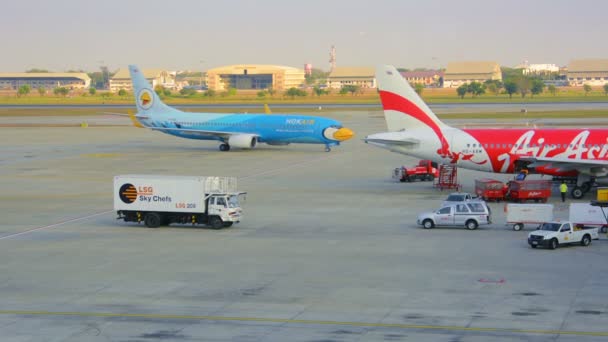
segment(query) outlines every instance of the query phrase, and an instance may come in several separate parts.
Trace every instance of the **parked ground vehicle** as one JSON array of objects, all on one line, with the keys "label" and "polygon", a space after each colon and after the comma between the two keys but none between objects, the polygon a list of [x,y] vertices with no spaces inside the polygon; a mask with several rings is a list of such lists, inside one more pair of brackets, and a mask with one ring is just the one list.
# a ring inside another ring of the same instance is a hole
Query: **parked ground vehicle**
[{"label": "parked ground vehicle", "polygon": [[432,181],[439,176],[439,171],[436,163],[429,160],[420,160],[418,165],[413,167],[408,168],[404,166],[400,167],[394,169],[393,173],[393,177],[401,182],[409,182],[418,180],[425,181]]},{"label": "parked ground vehicle", "polygon": [[481,225],[486,225],[491,223],[491,213],[489,208],[485,202],[480,202],[475,201],[471,202],[467,202],[455,203],[444,206],[436,211],[432,212],[426,212],[418,215],[417,222],[418,225],[422,225],[426,230],[437,226],[463,226],[470,230],[476,229]]},{"label": "parked ground vehicle", "polygon": [[523,181],[514,180],[508,182],[508,188],[506,198],[515,202],[525,202],[528,200],[533,200],[536,202],[541,202],[546,203],[551,194],[551,181],[545,180],[521,180]]},{"label": "parked ground vehicle", "polygon": [[464,192],[453,192],[455,193],[450,193],[446,199],[442,202],[442,206],[446,206],[451,204],[455,204],[465,202],[472,202],[470,201],[478,202],[483,202],[483,200],[477,197],[474,197],[472,194]]},{"label": "parked ground vehicle", "polygon": [[242,209],[239,203],[239,196],[244,192],[237,192],[236,177],[206,177],[139,175],[121,175],[114,177],[114,208],[117,212],[118,219],[122,219],[126,222],[144,222],[147,227],[154,228],[172,223],[189,224],[205,224],[215,229],[229,226],[242,220]]},{"label": "parked ground vehicle", "polygon": [[571,203],[569,207],[569,221],[573,222],[574,225],[592,226],[600,228],[601,232],[604,233],[608,230],[608,224],[607,220],[603,211],[604,209],[608,213],[608,210],[601,208],[600,206],[594,206],[588,203]]},{"label": "parked ground vehicle", "polygon": [[504,199],[508,188],[503,182],[497,180],[485,178],[481,179],[475,180],[475,194],[479,197],[486,201],[492,201],[490,200],[500,201]]},{"label": "parked ground vehicle", "polygon": [[554,208],[552,204],[518,204],[510,203],[505,205],[506,215],[506,220],[508,225],[512,225],[514,231],[522,230],[525,224],[533,224],[539,226],[543,223],[553,221],[553,212]]},{"label": "parked ground vehicle", "polygon": [[579,243],[584,246],[591,244],[592,239],[598,239],[598,229],[595,227],[587,227],[579,226],[573,227],[573,224],[569,221],[562,222],[556,221],[543,223],[539,229],[529,233],[528,238],[528,242],[531,247],[534,248],[541,246],[547,247],[551,249],[555,249],[562,244],[566,244]]}]

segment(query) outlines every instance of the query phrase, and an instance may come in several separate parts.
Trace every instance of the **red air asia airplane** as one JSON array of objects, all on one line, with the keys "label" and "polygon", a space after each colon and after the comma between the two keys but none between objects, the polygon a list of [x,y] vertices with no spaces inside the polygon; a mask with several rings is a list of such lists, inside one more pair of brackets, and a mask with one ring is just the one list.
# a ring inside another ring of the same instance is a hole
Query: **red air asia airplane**
[{"label": "red air asia airplane", "polygon": [[608,183],[608,129],[460,129],[449,126],[441,122],[394,67],[386,65],[377,68],[376,77],[387,126],[388,132],[372,134],[366,137],[365,142],[395,152],[441,163],[450,163],[463,168],[496,173],[511,173],[526,169],[530,172],[565,177],[575,177],[578,183],[571,191],[573,198],[580,198],[589,190],[595,181],[599,183]]}]

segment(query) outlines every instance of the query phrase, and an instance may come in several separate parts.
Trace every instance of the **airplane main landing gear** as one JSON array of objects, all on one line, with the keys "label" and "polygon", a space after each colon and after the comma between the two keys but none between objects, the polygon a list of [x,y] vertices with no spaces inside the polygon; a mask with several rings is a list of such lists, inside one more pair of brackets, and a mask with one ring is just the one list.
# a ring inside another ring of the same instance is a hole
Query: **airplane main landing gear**
[{"label": "airplane main landing gear", "polygon": [[571,196],[575,199],[581,199],[584,195],[584,193],[581,187],[576,186],[572,189],[571,194]]},{"label": "airplane main landing gear", "polygon": [[223,143],[219,145],[219,150],[222,151],[229,151],[230,149],[230,145],[226,143]]},{"label": "airplane main landing gear", "polygon": [[331,151],[331,147],[328,145],[326,145],[325,152],[330,152]]},{"label": "airplane main landing gear", "polygon": [[591,179],[587,181],[582,182],[579,187],[578,183],[577,181],[577,185],[575,185],[571,192],[571,196],[575,199],[581,199],[585,194],[591,190],[595,182],[595,178],[591,176]]}]

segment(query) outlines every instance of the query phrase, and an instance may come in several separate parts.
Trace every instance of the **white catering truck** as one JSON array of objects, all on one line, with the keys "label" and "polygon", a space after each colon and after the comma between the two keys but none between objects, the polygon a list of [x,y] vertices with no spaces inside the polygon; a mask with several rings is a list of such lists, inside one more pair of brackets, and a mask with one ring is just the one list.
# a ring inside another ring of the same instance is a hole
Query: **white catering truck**
[{"label": "white catering truck", "polygon": [[172,223],[189,224],[205,224],[215,229],[229,226],[242,220],[242,209],[239,203],[239,196],[246,193],[237,191],[237,180],[233,177],[175,176],[143,175],[120,175],[114,177],[114,208],[117,212],[118,219],[122,219],[126,222],[144,222],[147,227],[154,228]]}]

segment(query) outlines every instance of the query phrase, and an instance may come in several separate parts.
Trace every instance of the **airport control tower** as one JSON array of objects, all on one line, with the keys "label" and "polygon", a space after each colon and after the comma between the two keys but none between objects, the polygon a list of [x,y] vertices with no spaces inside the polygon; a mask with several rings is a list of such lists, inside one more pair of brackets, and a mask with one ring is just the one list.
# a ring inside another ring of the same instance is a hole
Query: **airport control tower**
[{"label": "airport control tower", "polygon": [[336,52],[335,47],[336,46],[332,45],[330,51],[330,57],[329,61],[330,65],[330,72],[331,72],[335,69],[336,65]]}]

